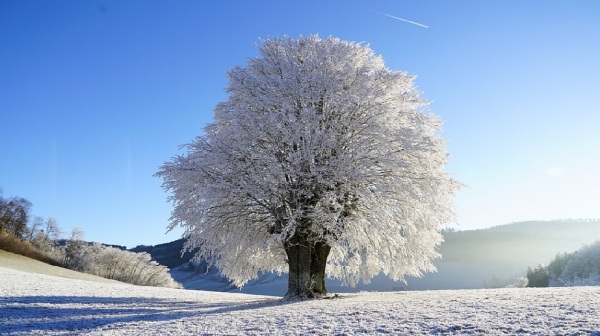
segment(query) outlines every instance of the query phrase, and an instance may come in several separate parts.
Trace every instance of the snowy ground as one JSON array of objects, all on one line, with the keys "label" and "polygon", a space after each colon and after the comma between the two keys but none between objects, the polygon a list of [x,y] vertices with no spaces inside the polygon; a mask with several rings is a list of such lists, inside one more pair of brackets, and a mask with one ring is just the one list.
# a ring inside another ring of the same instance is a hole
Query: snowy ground
[{"label": "snowy ground", "polygon": [[409,334],[507,334],[571,335],[576,334],[600,335],[600,287],[584,287],[536,289],[459,290],[345,294],[338,299],[285,303],[276,297],[131,286],[125,284],[62,278],[45,274],[29,273],[0,264],[0,335],[288,335],[311,334],[325,335],[384,334],[402,335]]}]

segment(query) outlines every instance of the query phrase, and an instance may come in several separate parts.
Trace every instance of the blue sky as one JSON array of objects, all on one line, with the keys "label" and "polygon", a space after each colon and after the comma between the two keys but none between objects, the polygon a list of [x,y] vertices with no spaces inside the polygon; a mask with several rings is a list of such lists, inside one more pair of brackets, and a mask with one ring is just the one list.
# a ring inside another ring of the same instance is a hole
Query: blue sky
[{"label": "blue sky", "polygon": [[[225,99],[226,71],[257,55],[255,45],[261,38],[315,34],[368,43],[375,52],[382,55],[388,67],[419,76],[415,83],[431,103],[431,110],[443,118],[450,157],[448,171],[467,186],[457,196],[458,229],[474,229],[524,220],[568,218],[600,218],[600,1],[428,1],[82,1],[28,1],[6,0],[0,2],[0,183],[4,197],[19,195],[33,201],[33,215],[55,218],[66,232],[79,225],[86,233],[86,239],[133,247],[139,244],[152,245],[178,239],[180,230],[165,235],[171,209],[159,178],[152,177],[161,164],[180,152],[177,148],[201,134],[203,125],[212,120],[213,106]],[[418,22],[428,28],[391,17]]]}]

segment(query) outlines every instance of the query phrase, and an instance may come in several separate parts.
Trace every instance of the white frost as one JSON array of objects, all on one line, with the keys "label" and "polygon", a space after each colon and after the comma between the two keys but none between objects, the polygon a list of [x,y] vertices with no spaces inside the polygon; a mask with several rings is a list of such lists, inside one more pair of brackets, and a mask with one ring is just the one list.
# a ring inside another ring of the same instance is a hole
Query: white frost
[{"label": "white frost", "polygon": [[440,256],[434,248],[443,240],[438,229],[453,219],[453,197],[459,185],[444,170],[448,155],[444,142],[438,135],[441,125],[440,119],[426,110],[427,103],[413,84],[413,76],[386,68],[382,59],[367,46],[332,38],[322,39],[311,35],[297,40],[286,38],[265,40],[259,48],[260,56],[249,61],[245,67],[236,67],[229,71],[228,99],[215,107],[214,122],[205,127],[205,135],[188,145],[189,152],[163,165],[157,175],[164,179],[163,187],[170,192],[174,206],[172,226],[184,226],[188,248],[200,248],[199,254],[215,263],[222,273],[239,286],[256,277],[259,272],[284,272],[288,271],[285,246],[296,233],[313,242],[324,242],[331,246],[326,273],[352,286],[361,280],[367,282],[380,271],[395,280],[402,280],[405,275],[417,276],[435,269],[430,259]]},{"label": "white frost", "polygon": [[518,333],[534,335],[569,334],[600,335],[600,287],[529,289],[464,290],[345,294],[341,299],[294,302],[283,302],[275,297],[159,288],[76,280],[23,272],[0,267],[0,335],[294,335],[315,334],[328,335],[381,334],[403,335],[412,334],[468,334],[513,335]]}]

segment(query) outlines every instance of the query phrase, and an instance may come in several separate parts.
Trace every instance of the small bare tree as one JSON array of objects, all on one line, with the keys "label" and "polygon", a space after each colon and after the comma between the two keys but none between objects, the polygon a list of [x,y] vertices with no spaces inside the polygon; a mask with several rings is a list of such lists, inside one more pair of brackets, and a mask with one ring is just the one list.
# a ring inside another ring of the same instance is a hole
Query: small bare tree
[{"label": "small bare tree", "polygon": [[45,222],[45,225],[44,234],[46,238],[53,241],[58,239],[62,236],[62,231],[60,227],[59,227],[56,219],[52,217],[48,217]]},{"label": "small bare tree", "polygon": [[27,239],[28,241],[32,241],[37,235],[44,226],[44,219],[43,217],[35,216],[31,221],[27,231]]}]

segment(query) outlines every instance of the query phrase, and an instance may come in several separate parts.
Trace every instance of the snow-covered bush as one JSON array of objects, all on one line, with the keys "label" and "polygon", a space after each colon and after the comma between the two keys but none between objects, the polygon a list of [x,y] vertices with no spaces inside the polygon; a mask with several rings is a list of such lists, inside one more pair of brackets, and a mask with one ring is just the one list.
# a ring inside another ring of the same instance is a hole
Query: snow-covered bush
[{"label": "snow-covered bush", "polygon": [[181,285],[174,281],[169,272],[167,267],[159,264],[155,261],[151,260],[151,256],[145,252],[137,253],[96,243],[90,244],[74,240],[70,240],[63,246],[54,250],[53,255],[61,262],[64,267],[91,274],[97,275],[103,277],[137,285],[177,288],[181,288]]},{"label": "snow-covered bush", "polygon": [[505,287],[508,288],[523,288],[527,287],[528,283],[528,279],[525,277],[519,277],[512,283]]},{"label": "snow-covered bush", "polygon": [[527,281],[528,279],[527,287],[549,287],[550,278],[548,272],[547,267],[543,266],[544,265],[540,265],[534,269],[528,268],[527,273]]},{"label": "snow-covered bush", "polygon": [[600,274],[593,274],[586,278],[575,278],[571,280],[562,280],[562,285],[565,286],[600,286]]},{"label": "snow-covered bush", "polygon": [[125,282],[137,285],[179,288],[182,287],[173,280],[167,267],[159,264],[151,259],[150,255],[144,252],[138,253],[98,244],[95,244],[90,247],[84,249],[84,253],[86,261],[84,271],[107,278]]}]

